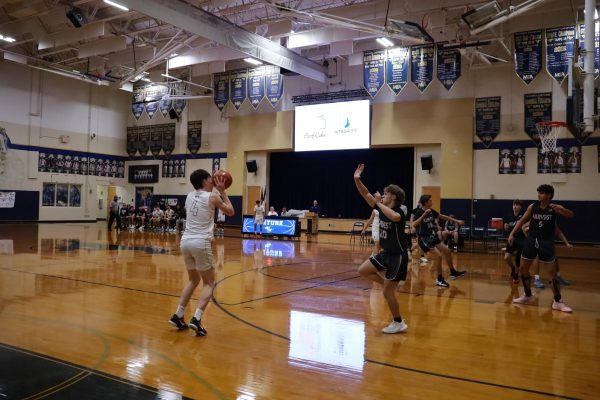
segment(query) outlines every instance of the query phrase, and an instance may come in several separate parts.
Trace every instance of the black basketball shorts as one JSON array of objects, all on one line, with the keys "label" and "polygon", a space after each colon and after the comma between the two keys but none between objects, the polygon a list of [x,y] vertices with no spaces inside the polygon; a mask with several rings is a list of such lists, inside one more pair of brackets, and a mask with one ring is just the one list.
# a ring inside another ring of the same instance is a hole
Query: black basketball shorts
[{"label": "black basketball shorts", "polygon": [[553,240],[541,240],[531,237],[527,237],[524,244],[522,254],[522,258],[528,260],[534,260],[537,256],[540,262],[547,263],[553,263],[556,257],[555,254],[555,245]]},{"label": "black basketball shorts", "polygon": [[437,234],[434,234],[430,236],[419,236],[418,239],[418,243],[423,252],[427,252],[433,249],[437,244],[441,243],[441,241]]},{"label": "black basketball shorts", "polygon": [[406,281],[408,260],[408,255],[406,252],[402,253],[389,253],[384,250],[369,258],[370,261],[378,271],[386,271],[385,278],[392,281]]}]

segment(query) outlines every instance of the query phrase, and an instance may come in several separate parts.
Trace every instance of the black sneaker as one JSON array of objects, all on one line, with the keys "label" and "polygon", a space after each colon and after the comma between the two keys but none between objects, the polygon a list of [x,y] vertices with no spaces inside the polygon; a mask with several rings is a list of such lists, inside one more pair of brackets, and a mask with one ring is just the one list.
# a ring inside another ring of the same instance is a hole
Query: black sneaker
[{"label": "black sneaker", "polygon": [[168,322],[174,326],[179,330],[183,330],[188,328],[188,326],[185,322],[183,317],[179,318],[176,314],[173,314],[171,318],[170,318]]},{"label": "black sneaker", "polygon": [[465,271],[460,271],[456,270],[450,274],[452,279],[456,279],[461,277],[465,275],[466,275],[467,272]]},{"label": "black sneaker", "polygon": [[206,329],[201,326],[200,321],[199,321],[194,317],[192,317],[188,325],[188,327],[189,327],[196,332],[197,336],[206,336],[207,332]]},{"label": "black sneaker", "polygon": [[439,279],[440,278],[436,279],[436,286],[444,288],[447,288],[451,286],[443,279],[444,278]]}]

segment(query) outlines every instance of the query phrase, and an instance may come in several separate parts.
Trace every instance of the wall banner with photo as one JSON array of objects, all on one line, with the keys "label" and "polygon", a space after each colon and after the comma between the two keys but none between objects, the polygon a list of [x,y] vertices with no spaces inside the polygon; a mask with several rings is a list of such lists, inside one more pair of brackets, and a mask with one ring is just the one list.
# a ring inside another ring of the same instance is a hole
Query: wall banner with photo
[{"label": "wall banner with photo", "polygon": [[162,167],[162,178],[172,178],[185,177],[185,165],[186,159],[169,159],[167,160],[163,160]]},{"label": "wall banner with photo", "polygon": [[538,152],[538,173],[542,174],[549,173],[581,173],[581,146],[557,146],[556,152],[549,152],[543,153],[539,147]]},{"label": "wall banner with photo", "polygon": [[525,148],[507,149],[499,149],[499,174],[524,174],[525,170]]},{"label": "wall banner with photo", "polygon": [[135,205],[136,209],[141,207],[145,207],[149,209],[152,205],[153,191],[153,187],[135,187]]},{"label": "wall banner with photo", "polygon": [[130,165],[129,168],[128,183],[155,183],[159,181],[158,170],[159,166],[157,165]]},{"label": "wall banner with photo", "polygon": [[124,178],[124,162],[123,157],[66,151],[61,151],[57,149],[45,149],[38,152],[38,171],[42,172],[68,174],[98,176],[118,178]]}]

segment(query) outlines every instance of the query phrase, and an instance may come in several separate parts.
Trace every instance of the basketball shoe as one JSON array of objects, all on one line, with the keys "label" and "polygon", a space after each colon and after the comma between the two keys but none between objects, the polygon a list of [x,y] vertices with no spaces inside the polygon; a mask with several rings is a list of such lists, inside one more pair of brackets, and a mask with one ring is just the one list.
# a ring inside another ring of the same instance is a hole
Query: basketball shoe
[{"label": "basketball shoe", "polygon": [[552,304],[552,309],[555,310],[561,311],[567,313],[571,313],[573,310],[561,301],[558,302],[554,300]]},{"label": "basketball shoe", "polygon": [[408,327],[405,321],[400,322],[392,321],[388,326],[382,329],[383,334],[384,333],[389,334],[399,333],[407,331]]},{"label": "basketball shoe", "polygon": [[180,318],[175,314],[173,314],[171,318],[170,318],[168,322],[174,326],[177,327],[178,330],[182,330],[187,329],[188,325],[185,322],[183,317],[181,318]]},{"label": "basketball shoe", "polygon": [[197,336],[206,336],[207,332],[205,328],[201,325],[199,320],[198,320],[194,317],[193,316],[188,324],[189,327],[196,332]]},{"label": "basketball shoe", "polygon": [[521,297],[513,299],[512,303],[513,302],[515,304],[532,304],[534,303],[536,299],[534,295],[528,296],[524,294]]}]

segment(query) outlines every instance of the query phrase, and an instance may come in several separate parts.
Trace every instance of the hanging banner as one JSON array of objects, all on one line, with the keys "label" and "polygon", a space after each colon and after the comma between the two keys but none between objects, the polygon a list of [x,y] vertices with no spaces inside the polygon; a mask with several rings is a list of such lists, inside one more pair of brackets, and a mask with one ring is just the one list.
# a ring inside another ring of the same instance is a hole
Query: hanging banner
[{"label": "hanging banner", "polygon": [[130,157],[134,157],[137,152],[138,148],[137,141],[138,143],[138,128],[136,127],[127,127],[127,152]]},{"label": "hanging banner", "polygon": [[515,49],[515,70],[518,76],[527,84],[534,80],[541,68],[542,52],[542,30],[534,30],[536,31],[520,32],[514,33]]},{"label": "hanging banner", "polygon": [[500,132],[501,99],[501,96],[494,97],[476,98],[475,101],[475,134],[483,142],[486,147],[490,146]]},{"label": "hanging banner", "polygon": [[145,97],[146,94],[145,91],[145,86],[140,83],[134,83],[133,87],[132,100],[132,111],[134,116],[138,121],[144,111]]},{"label": "hanging banner", "polygon": [[161,86],[161,98],[158,103],[159,105],[159,109],[163,117],[167,117],[172,106],[173,101],[169,99],[170,100],[166,100],[162,98],[170,93],[172,91],[168,88],[163,86],[162,88]]},{"label": "hanging banner", "polygon": [[526,134],[539,145],[540,141],[538,132],[535,123],[543,121],[552,121],[552,95],[551,91],[546,93],[542,93],[524,94],[524,125]]},{"label": "hanging banner", "polygon": [[512,172],[514,174],[524,174],[525,172],[525,159],[526,153],[525,148],[517,148],[512,150],[512,157],[513,161]]},{"label": "hanging banner", "polygon": [[139,152],[141,156],[146,156],[149,150],[150,140],[150,127],[145,126],[143,127],[139,127],[138,130],[138,145],[137,147]]},{"label": "hanging banner", "polygon": [[151,129],[150,138],[150,151],[153,156],[157,157],[160,153],[162,149],[163,125],[156,125],[149,127]]},{"label": "hanging banner", "polygon": [[170,156],[174,150],[175,144],[175,139],[176,123],[163,124],[162,141],[162,148],[165,155]]},{"label": "hanging banner", "polygon": [[187,143],[187,147],[191,154],[196,154],[201,147],[202,129],[202,120],[198,121],[188,121],[188,130]]},{"label": "hanging banner", "polygon": [[214,74],[214,102],[221,112],[223,110],[229,99],[229,74],[225,73],[226,74]]},{"label": "hanging banner", "polygon": [[569,27],[563,27],[548,29],[545,30],[546,46],[546,70],[560,85],[569,72],[569,59],[573,59],[574,53],[575,31],[574,25]]},{"label": "hanging banner", "polygon": [[383,49],[379,50],[364,51],[363,55],[363,84],[370,96],[374,98],[384,84],[385,80],[385,72],[386,50]]},{"label": "hanging banner", "polygon": [[159,105],[159,101],[161,97],[161,93],[162,87],[160,86],[148,85],[145,89],[146,93],[145,100],[145,106],[146,112],[151,119],[152,119],[157,110]]},{"label": "hanging banner", "polygon": [[[594,51],[595,67],[595,78],[598,78],[600,69],[600,29],[595,29]],[[581,70],[584,70],[584,55],[583,51],[585,50],[585,27],[582,23],[579,27],[580,35],[579,44],[579,48],[581,56],[579,58],[579,63]]]},{"label": "hanging banner", "polygon": [[437,78],[444,86],[449,91],[461,76],[461,55],[458,49],[448,50],[443,50],[437,49]]},{"label": "hanging banner", "polygon": [[230,97],[232,103],[237,110],[239,110],[246,97],[247,81],[248,73],[246,69],[230,72],[230,83],[231,93]]},{"label": "hanging banner", "polygon": [[162,175],[161,173],[162,178],[171,178],[173,175],[173,164],[174,160],[168,159],[170,160],[163,160],[162,165]]},{"label": "hanging banner", "polygon": [[275,106],[282,96],[283,92],[283,78],[280,73],[280,68],[272,66],[266,66],[265,69],[266,94],[269,101],[274,108]]},{"label": "hanging banner", "polygon": [[566,166],[566,171],[569,173],[581,173],[581,146],[577,145],[578,146],[572,146],[568,147],[568,153],[566,148],[565,150]]},{"label": "hanging banner", "polygon": [[390,89],[394,92],[395,95],[398,95],[408,81],[409,66],[410,56],[409,47],[397,47],[399,48],[388,49],[387,51],[385,71],[386,69],[386,83]]},{"label": "hanging banner", "polygon": [[411,80],[421,92],[424,92],[433,79],[434,59],[434,55],[435,49],[434,45],[420,45],[411,47]]},{"label": "hanging banner", "polygon": [[248,70],[247,89],[249,99],[252,106],[256,109],[264,97],[265,93],[265,69],[263,66],[254,68]]}]

